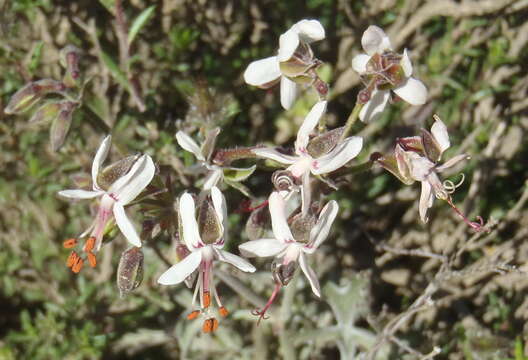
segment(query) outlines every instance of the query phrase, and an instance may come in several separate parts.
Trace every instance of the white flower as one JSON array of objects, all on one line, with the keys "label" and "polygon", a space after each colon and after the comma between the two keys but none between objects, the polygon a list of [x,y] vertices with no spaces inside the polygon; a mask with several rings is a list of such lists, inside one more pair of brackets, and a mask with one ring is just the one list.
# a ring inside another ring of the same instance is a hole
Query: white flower
[{"label": "white flower", "polygon": [[295,156],[285,155],[272,148],[260,148],[252,150],[257,156],[273,160],[283,164],[288,165],[287,170],[291,172],[294,177],[302,181],[303,214],[306,214],[310,201],[310,173],[314,175],[321,175],[329,173],[338,169],[358,155],[362,148],[363,140],[361,137],[354,136],[347,138],[324,155],[314,158],[308,153],[307,148],[309,141],[309,136],[326,110],[327,101],[319,101],[310,111],[298,131],[295,143]]},{"label": "white flower", "polygon": [[[223,316],[227,316],[227,311],[220,301],[213,279],[213,268],[215,259],[230,264],[245,272],[255,272],[255,267],[240,257],[223,250],[227,235],[227,212],[224,196],[217,187],[212,187],[210,191],[211,202],[214,210],[214,219],[205,220],[206,227],[214,226],[219,228],[214,232],[213,239],[211,234],[205,234],[203,229],[199,228],[196,218],[197,214],[193,197],[188,193],[184,193],[179,199],[179,216],[181,224],[181,235],[186,246],[190,252],[186,257],[163,273],[157,281],[163,285],[171,285],[180,283],[187,279],[193,272],[198,271],[198,278],[193,299],[193,306],[199,291],[200,297],[200,310],[193,311],[188,318],[194,318],[200,313],[205,314],[207,318],[204,323],[203,328],[204,333],[214,331],[218,325],[218,321],[213,317],[208,315],[210,310],[211,296],[215,298],[219,307],[219,313]],[[208,200],[203,200],[202,206],[209,206]],[[208,209],[200,209],[199,218],[204,211],[207,213]]]},{"label": "white flower", "polygon": [[[352,61],[352,68],[362,76],[372,76],[367,85],[367,89],[370,95],[368,100],[364,105],[360,112],[359,116],[362,121],[367,121],[374,118],[382,112],[390,99],[390,89],[383,90],[378,87],[378,81],[385,81],[389,83],[394,79],[396,84],[392,89],[398,96],[407,102],[412,105],[421,105],[425,103],[427,96],[427,90],[422,82],[412,77],[413,68],[406,49],[402,56],[396,54],[392,52],[391,44],[389,39],[382,29],[376,26],[369,26],[362,36],[362,46],[366,54],[361,54],[354,57]],[[397,65],[396,69],[401,70],[394,72],[394,65]],[[403,78],[401,78],[401,71],[403,71]]]},{"label": "white flower", "polygon": [[[274,85],[280,78],[281,104],[286,109],[290,109],[296,98],[298,90],[297,84],[281,71],[281,64],[289,61],[294,55],[299,46],[304,44],[308,44],[325,38],[325,31],[321,24],[316,20],[301,20],[295,24],[286,32],[281,35],[279,39],[279,49],[277,55],[251,62],[244,73],[244,78],[246,83],[263,88],[268,88]],[[304,63],[301,59],[297,59],[303,64],[308,63],[308,69],[312,60],[308,59]],[[307,49],[310,54],[311,49]]]},{"label": "white flower", "polygon": [[79,189],[59,191],[58,195],[72,199],[89,199],[101,197],[101,199],[96,218],[91,226],[85,232],[82,236],[91,231],[90,236],[90,241],[85,246],[84,251],[88,253],[92,253],[92,249],[99,250],[101,246],[105,227],[109,220],[114,217],[119,228],[128,241],[133,245],[139,247],[141,246],[141,241],[133,225],[127,216],[124,207],[137,197],[151,181],[155,172],[155,167],[150,155],[143,155],[136,161],[128,172],[119,178],[110,186],[108,190],[104,190],[99,186],[97,178],[102,164],[108,155],[111,143],[111,137],[109,134],[101,144],[94,158],[92,166],[92,172],[93,191]]},{"label": "white flower", "polygon": [[333,200],[326,204],[320,213],[316,224],[311,228],[307,242],[299,241],[295,239],[288,224],[285,208],[286,206],[284,198],[277,192],[273,192],[269,198],[269,208],[271,216],[273,233],[275,238],[260,239],[246,242],[238,247],[243,255],[250,256],[266,257],[273,256],[280,259],[280,266],[285,267],[292,263],[298,262],[304,274],[310,283],[312,291],[316,296],[320,297],[321,295],[319,283],[316,275],[307,263],[306,254],[313,254],[327,237],[338,212],[338,206],[337,202]]}]

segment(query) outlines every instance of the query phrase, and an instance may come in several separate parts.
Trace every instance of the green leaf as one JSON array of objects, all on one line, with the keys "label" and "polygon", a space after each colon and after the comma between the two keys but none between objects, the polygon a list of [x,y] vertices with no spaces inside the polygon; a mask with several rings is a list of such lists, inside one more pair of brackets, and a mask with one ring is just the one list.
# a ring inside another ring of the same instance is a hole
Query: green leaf
[{"label": "green leaf", "polygon": [[244,195],[247,197],[251,198],[253,197],[249,189],[244,185],[238,182],[231,181],[227,179],[224,179],[224,182],[228,185],[239,191]]},{"label": "green leaf", "polygon": [[100,55],[102,60],[108,69],[119,84],[127,89],[131,88],[130,87],[130,83],[125,75],[114,61],[108,54],[103,51],[102,50]]},{"label": "green leaf", "polygon": [[238,182],[242,181],[248,178],[255,171],[256,167],[256,165],[254,165],[249,168],[237,168],[231,167],[227,168],[223,168],[223,172],[225,179],[230,180],[228,181]]},{"label": "green leaf", "polygon": [[141,13],[133,22],[129,30],[128,37],[128,44],[130,45],[140,31],[145,25],[147,23],[154,13],[156,6],[152,5],[141,12]]},{"label": "green leaf", "polygon": [[99,1],[111,14],[115,15],[115,0],[99,0]]},{"label": "green leaf", "polygon": [[32,72],[36,69],[37,69],[40,63],[42,52],[42,50],[44,43],[41,41],[37,43],[37,44],[33,50],[32,54],[31,55],[31,60],[29,66],[28,66],[30,71]]}]

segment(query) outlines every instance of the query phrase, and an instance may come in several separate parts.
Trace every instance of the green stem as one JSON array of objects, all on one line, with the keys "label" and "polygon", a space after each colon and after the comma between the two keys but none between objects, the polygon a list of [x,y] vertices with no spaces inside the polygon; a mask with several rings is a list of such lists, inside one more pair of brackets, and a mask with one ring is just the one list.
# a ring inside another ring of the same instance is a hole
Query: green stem
[{"label": "green stem", "polygon": [[340,141],[338,142],[342,142],[348,135],[352,127],[355,123],[359,117],[359,114],[364,104],[362,104],[356,103],[356,104],[346,122],[343,133],[341,134]]}]

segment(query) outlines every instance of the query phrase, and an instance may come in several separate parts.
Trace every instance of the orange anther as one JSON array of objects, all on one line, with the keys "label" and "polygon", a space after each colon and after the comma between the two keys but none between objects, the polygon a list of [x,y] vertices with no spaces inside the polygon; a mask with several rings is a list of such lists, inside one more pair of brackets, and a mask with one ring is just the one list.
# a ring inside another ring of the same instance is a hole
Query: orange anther
[{"label": "orange anther", "polygon": [[75,247],[77,244],[77,240],[75,238],[72,238],[68,239],[63,242],[63,246],[64,248],[69,249]]},{"label": "orange anther", "polygon": [[210,292],[206,291],[208,292],[204,292],[203,297],[203,306],[204,308],[208,308],[209,307],[211,303],[211,299]]},{"label": "orange anther", "polygon": [[77,261],[73,264],[72,269],[73,272],[75,273],[79,273],[82,268],[84,261],[79,257],[77,257]]},{"label": "orange anther", "polygon": [[79,257],[75,251],[72,251],[67,259],[67,260],[66,264],[68,268],[72,267],[76,262]]},{"label": "orange anther", "polygon": [[222,317],[226,317],[229,313],[227,309],[223,306],[221,307],[220,307],[218,311],[219,311],[219,313]]},{"label": "orange anther", "polygon": [[85,244],[84,249],[85,252],[90,252],[94,249],[95,245],[95,241],[96,241],[95,237],[89,237]]},{"label": "orange anther", "polygon": [[204,333],[208,333],[216,331],[218,327],[218,322],[216,318],[208,318],[210,319],[206,319],[203,324],[202,330]]},{"label": "orange anther", "polygon": [[196,311],[193,311],[187,315],[187,319],[189,320],[193,320],[193,319],[197,318],[200,313],[200,311],[198,310],[194,310]]},{"label": "orange anther", "polygon": [[89,263],[91,267],[96,267],[96,265],[97,263],[95,254],[91,252],[88,252],[87,254],[87,258]]}]

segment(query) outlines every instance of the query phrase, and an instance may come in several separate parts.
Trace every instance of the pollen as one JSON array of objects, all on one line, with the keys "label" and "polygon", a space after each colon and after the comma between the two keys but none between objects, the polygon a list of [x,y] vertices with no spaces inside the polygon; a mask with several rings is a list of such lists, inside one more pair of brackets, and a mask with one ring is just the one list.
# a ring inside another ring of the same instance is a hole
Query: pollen
[{"label": "pollen", "polygon": [[73,265],[72,267],[72,271],[75,273],[79,273],[82,268],[84,262],[81,258],[77,256],[77,260],[76,261]]},{"label": "pollen", "polygon": [[68,268],[70,268],[76,263],[78,258],[79,258],[78,254],[74,251],[72,251],[67,259],[67,260],[66,264]]},{"label": "pollen", "polygon": [[91,267],[96,267],[97,262],[95,254],[91,252],[88,252],[87,254],[87,258],[89,263]]},{"label": "pollen", "polygon": [[216,331],[218,327],[218,320],[215,318],[208,318],[210,319],[206,319],[203,324],[202,331],[205,333],[210,333]]},{"label": "pollen", "polygon": [[197,318],[199,316],[200,312],[199,310],[194,310],[196,311],[193,311],[187,315],[187,319],[189,320],[193,320]]},{"label": "pollen", "polygon": [[77,244],[77,240],[75,238],[72,238],[68,239],[63,242],[63,246],[64,248],[69,249],[75,247]]},{"label": "pollen", "polygon": [[91,236],[93,237],[89,237],[85,244],[84,249],[85,252],[90,252],[94,249],[95,245],[95,237]]},{"label": "pollen", "polygon": [[220,307],[218,311],[219,311],[219,313],[222,317],[226,317],[229,313],[227,309],[223,306],[221,307]]},{"label": "pollen", "polygon": [[208,292],[204,292],[203,297],[203,304],[204,308],[208,308],[209,307],[211,303],[211,299],[210,292],[206,291]]}]

